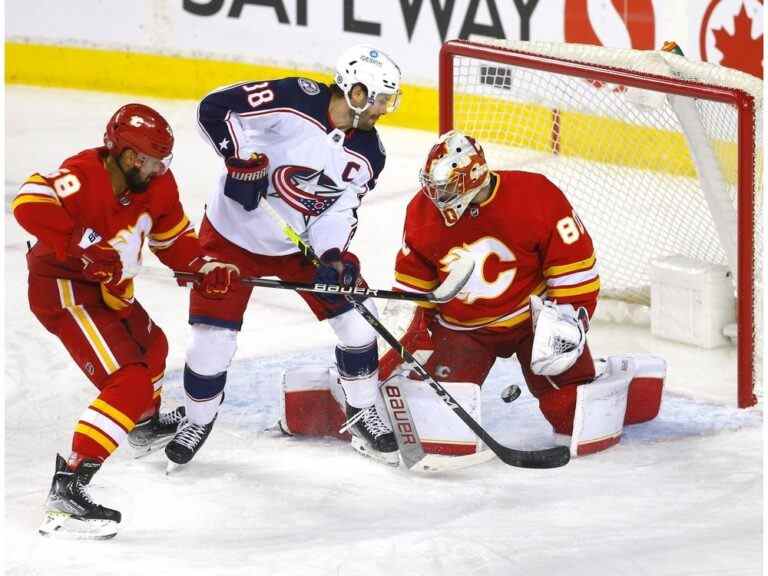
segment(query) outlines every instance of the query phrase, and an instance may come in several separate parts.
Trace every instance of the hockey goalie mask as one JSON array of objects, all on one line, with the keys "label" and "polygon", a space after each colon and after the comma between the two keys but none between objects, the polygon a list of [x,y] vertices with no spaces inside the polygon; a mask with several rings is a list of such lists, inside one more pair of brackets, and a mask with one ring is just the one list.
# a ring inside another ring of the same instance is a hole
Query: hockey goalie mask
[{"label": "hockey goalie mask", "polygon": [[167,171],[171,162],[174,137],[170,127],[166,120],[157,112],[151,108],[142,104],[131,103],[124,106],[117,110],[108,123],[104,137],[104,142],[111,155],[117,159],[126,148],[131,148],[137,154],[136,167],[145,177],[161,175]]},{"label": "hockey goalie mask", "polygon": [[441,213],[447,226],[452,226],[458,221],[473,199],[490,181],[490,173],[481,146],[472,138],[457,131],[449,131],[441,136],[429,153],[424,167],[420,172],[420,181],[423,193],[432,201]]},{"label": "hockey goalie mask", "polygon": [[[344,93],[347,104],[358,116],[376,102],[383,104],[387,113],[393,113],[399,105],[400,99],[400,83],[401,73],[399,68],[390,57],[372,46],[358,45],[347,50],[339,57],[336,67],[335,81]],[[368,97],[364,107],[353,106],[350,100],[350,91],[355,84],[362,84],[366,88]]]}]

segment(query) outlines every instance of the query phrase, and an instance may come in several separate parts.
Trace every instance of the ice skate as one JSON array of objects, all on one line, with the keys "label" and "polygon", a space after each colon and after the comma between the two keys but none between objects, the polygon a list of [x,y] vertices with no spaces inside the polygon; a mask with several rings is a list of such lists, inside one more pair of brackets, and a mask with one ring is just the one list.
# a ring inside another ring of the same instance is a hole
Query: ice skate
[{"label": "ice skate", "polygon": [[46,506],[46,517],[39,529],[41,535],[75,539],[108,539],[114,537],[117,533],[121,517],[121,512],[94,503],[87,492],[87,486],[93,476],[100,468],[101,462],[97,460],[83,459],[74,470],[69,469],[65,459],[57,454],[56,468]]},{"label": "ice skate", "polygon": [[128,436],[128,441],[134,452],[134,458],[141,458],[167,445],[177,431],[181,423],[185,421],[185,409],[183,405],[169,412],[156,412],[152,417],[137,424]]},{"label": "ice skate", "polygon": [[175,435],[165,448],[165,453],[170,462],[167,471],[168,473],[172,471],[179,465],[187,464],[195,455],[200,449],[205,442],[213,427],[216,417],[212,421],[205,425],[198,425],[187,421],[182,424]]},{"label": "ice skate", "polygon": [[386,416],[383,419],[374,405],[361,409],[346,404],[346,414],[348,418],[345,428],[352,433],[352,447],[361,454],[392,466],[398,466],[400,458],[397,443],[391,426]]}]

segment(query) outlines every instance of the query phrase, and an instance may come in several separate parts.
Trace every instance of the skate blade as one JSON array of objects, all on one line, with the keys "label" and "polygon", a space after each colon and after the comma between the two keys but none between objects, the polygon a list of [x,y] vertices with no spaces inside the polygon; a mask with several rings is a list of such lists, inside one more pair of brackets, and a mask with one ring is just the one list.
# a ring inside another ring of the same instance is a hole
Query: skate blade
[{"label": "skate blade", "polygon": [[351,443],[353,449],[360,454],[375,461],[394,467],[399,467],[400,463],[400,456],[399,451],[396,451],[388,453],[383,453],[373,449],[362,439],[353,435]]},{"label": "skate blade", "polygon": [[165,472],[166,476],[170,476],[184,469],[188,464],[181,464],[173,462],[168,459]]},{"label": "skate blade", "polygon": [[146,445],[134,445],[129,443],[133,452],[134,459],[140,459],[145,457],[152,453],[164,448],[172,439],[174,435],[169,435],[168,437]]},{"label": "skate blade", "polygon": [[120,524],[111,520],[85,519],[63,512],[55,511],[47,511],[45,519],[38,530],[41,535],[61,539],[84,540],[104,540],[113,538],[117,533]]}]

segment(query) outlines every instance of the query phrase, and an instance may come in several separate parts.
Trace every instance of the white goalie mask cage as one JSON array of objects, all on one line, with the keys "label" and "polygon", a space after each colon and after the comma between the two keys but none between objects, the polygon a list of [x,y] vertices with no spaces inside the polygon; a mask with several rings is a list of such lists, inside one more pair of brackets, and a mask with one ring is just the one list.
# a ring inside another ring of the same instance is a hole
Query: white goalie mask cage
[{"label": "white goalie mask cage", "polygon": [[429,152],[424,167],[420,170],[419,179],[422,191],[435,205],[441,213],[447,226],[452,226],[459,220],[477,194],[487,186],[490,180],[490,172],[481,146],[475,139],[455,130],[443,134]]}]

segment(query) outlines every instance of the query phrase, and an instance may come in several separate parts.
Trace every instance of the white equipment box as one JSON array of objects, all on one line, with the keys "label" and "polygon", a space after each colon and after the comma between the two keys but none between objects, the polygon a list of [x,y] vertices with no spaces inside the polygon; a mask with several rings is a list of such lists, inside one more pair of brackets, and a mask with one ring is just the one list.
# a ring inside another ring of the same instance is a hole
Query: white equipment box
[{"label": "white equipment box", "polygon": [[683,256],[670,256],[651,262],[651,333],[656,336],[709,349],[728,345],[732,342],[726,336],[723,331],[726,326],[736,322],[736,301],[733,282],[728,266],[702,262]]}]

